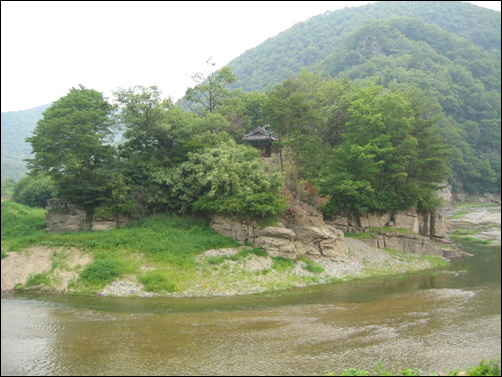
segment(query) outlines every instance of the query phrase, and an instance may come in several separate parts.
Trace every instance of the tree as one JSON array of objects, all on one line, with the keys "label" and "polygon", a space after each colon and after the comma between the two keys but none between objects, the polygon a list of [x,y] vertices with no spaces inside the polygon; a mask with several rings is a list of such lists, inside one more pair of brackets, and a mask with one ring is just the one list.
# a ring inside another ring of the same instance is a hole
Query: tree
[{"label": "tree", "polygon": [[377,85],[369,84],[359,92],[348,110],[347,119],[348,131],[343,136],[344,142],[333,150],[331,160],[327,165],[320,183],[322,194],[330,196],[330,201],[326,209],[328,213],[346,212],[360,214],[367,212],[393,209],[399,210],[414,206],[426,211],[433,211],[438,203],[435,199],[435,193],[448,174],[447,164],[449,148],[439,133],[438,124],[441,118],[441,113],[423,92],[415,88],[400,90],[393,87],[386,89]]},{"label": "tree", "polygon": [[26,160],[29,168],[32,172],[41,171],[47,173],[53,180],[62,199],[69,200],[86,210],[86,223],[90,227],[94,214],[94,209],[106,200],[106,187],[109,167],[114,157],[114,148],[108,143],[112,134],[113,121],[111,117],[114,107],[108,103],[101,93],[80,85],[79,88],[72,88],[67,95],[54,102],[43,114],[43,118],[37,123],[33,136],[26,139],[32,146],[34,158]]},{"label": "tree", "polygon": [[[185,95],[185,99],[192,104],[190,109],[200,115],[205,112],[213,113],[216,109],[224,103],[224,101],[232,96],[232,92],[226,89],[228,86],[236,82],[237,78],[233,73],[230,67],[226,66],[221,69],[206,76],[202,73],[198,73],[192,76],[192,78],[197,84],[192,88],[187,89]],[[207,65],[212,67],[216,64],[209,58],[206,62]]]}]

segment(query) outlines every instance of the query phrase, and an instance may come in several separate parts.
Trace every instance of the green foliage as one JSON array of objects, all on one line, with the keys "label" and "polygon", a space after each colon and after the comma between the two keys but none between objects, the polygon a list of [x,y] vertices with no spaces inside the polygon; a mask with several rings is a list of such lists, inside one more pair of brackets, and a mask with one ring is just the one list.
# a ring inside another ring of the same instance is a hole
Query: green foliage
[{"label": "green foliage", "polygon": [[467,372],[469,376],[500,376],[501,374],[500,362],[496,362],[495,360],[491,360],[487,361],[486,360],[482,360],[479,365],[479,366],[467,368]]},{"label": "green foliage", "polygon": [[244,216],[250,218],[261,218],[273,216],[286,207],[279,193],[281,186],[280,176],[269,175],[258,157],[258,153],[255,149],[237,144],[230,139],[215,146],[192,154],[187,162],[183,163],[174,171],[168,181],[171,185],[171,195],[170,199],[175,206],[183,211],[192,210],[209,213],[213,212]]},{"label": "green foliage", "polygon": [[33,207],[40,207],[45,208],[47,199],[57,197],[57,189],[51,177],[44,174],[40,173],[23,177],[15,186],[12,195],[12,200],[19,203]]},{"label": "green foliage", "polygon": [[427,102],[417,90],[412,88],[403,91],[393,88],[386,90],[381,86],[369,84],[361,90],[348,109],[347,123],[350,127],[343,136],[343,143],[332,151],[331,161],[327,164],[324,177],[319,180],[321,194],[331,197],[324,209],[325,214],[350,213],[359,214],[376,211],[405,209],[413,206],[432,212],[441,203],[434,197],[438,187],[436,183],[445,179],[447,172],[446,165],[447,149],[443,140],[438,133],[437,118]]},{"label": "green foliage", "polygon": [[95,260],[91,263],[87,265],[80,275],[79,282],[86,286],[101,287],[113,281],[124,272],[124,266],[121,260],[108,253],[99,253],[95,255]]},{"label": "green foliage", "polygon": [[286,257],[278,256],[276,257],[271,257],[273,261],[272,266],[272,268],[280,272],[283,271],[293,268],[295,266],[295,262],[291,259]]},{"label": "green foliage", "polygon": [[296,260],[302,261],[306,264],[303,268],[303,269],[309,272],[316,274],[324,272],[324,268],[318,264],[313,260],[309,258],[299,258]]},{"label": "green foliage", "polygon": [[46,210],[39,208],[33,208],[20,204],[8,201],[2,201],[1,208],[1,231],[2,247],[6,247],[12,251],[28,247],[34,244],[39,243],[46,237],[46,224],[44,216]]},{"label": "green foliage", "polygon": [[[447,373],[442,373],[439,375],[455,376],[459,375],[476,376],[500,376],[501,371],[500,368],[500,362],[493,360],[485,361],[487,360],[482,360],[478,366],[470,367],[463,371],[459,370],[453,370]],[[378,363],[375,367],[371,375],[380,376],[419,376],[424,375],[425,372],[417,368],[404,368],[399,370],[385,369],[381,363]],[[370,371],[362,369],[352,368],[347,368],[342,372],[341,376],[370,376]],[[336,375],[332,372],[325,374],[328,376]]]},{"label": "green foliage", "polygon": [[[185,99],[188,103],[191,110],[201,115],[207,112],[212,113],[223,104],[225,100],[231,97],[233,93],[227,89],[231,85],[237,81],[237,77],[233,73],[230,67],[226,66],[219,70],[218,72],[212,73],[206,76],[202,73],[198,73],[192,76],[192,78],[197,84],[192,88],[188,88],[185,94]],[[215,65],[209,57],[206,63],[211,67]]]},{"label": "green foliage", "polygon": [[180,281],[180,274],[176,274],[175,272],[171,271],[153,270],[155,271],[147,271],[142,275],[138,277],[139,282],[144,285],[144,289],[148,292],[175,292],[177,288]]},{"label": "green foliage", "polygon": [[347,368],[349,369],[345,369],[341,375],[342,376],[369,376],[369,371],[365,370],[362,370],[354,368]]},{"label": "green foliage", "polygon": [[10,199],[12,195],[15,185],[16,187],[16,183],[13,178],[9,178],[4,181],[2,181],[1,186],[1,191],[2,199],[7,198],[5,199]]},{"label": "green foliage", "polygon": [[36,286],[50,286],[51,281],[49,277],[47,272],[41,272],[43,273],[31,274],[29,275],[26,282],[25,287]]},{"label": "green foliage", "polygon": [[27,159],[29,168],[33,172],[44,172],[52,178],[57,188],[60,198],[72,201],[86,210],[89,224],[94,209],[105,200],[104,188],[108,177],[108,173],[114,152],[112,147],[107,144],[112,134],[112,124],[111,115],[113,108],[103,97],[99,92],[81,86],[77,88],[72,88],[67,95],[54,102],[43,114],[43,118],[39,121],[32,137],[26,138],[33,148],[34,158]]},{"label": "green foliage", "polygon": [[466,241],[480,244],[485,245],[490,245],[491,243],[491,241],[490,240],[486,240],[475,238],[476,237],[457,235],[455,234],[450,236],[454,239]]},{"label": "green foliage", "polygon": [[[448,178],[454,189],[475,192],[500,192],[500,102],[500,16],[497,12],[458,2],[381,2],[371,5],[325,13],[298,24],[237,58],[229,64],[239,79],[237,86],[245,91],[268,90],[275,85],[279,85],[287,78],[299,75],[302,68],[322,68],[328,76],[356,81],[376,81],[387,88],[392,84],[399,86],[413,85],[425,93],[447,116],[441,123],[441,134],[451,145],[451,153],[447,163],[453,174]],[[327,111],[317,114],[316,120],[328,116],[332,131],[322,132],[323,139],[338,143],[339,131],[345,127],[343,122],[345,102],[339,101],[331,104]],[[275,112],[270,123],[279,130],[288,124],[283,121],[291,114],[284,110],[287,97],[284,92],[277,91],[271,107]],[[425,210],[432,210],[437,204],[424,197],[419,203]],[[310,174],[317,169],[303,169]],[[317,154],[321,154],[322,149],[317,149]]]}]

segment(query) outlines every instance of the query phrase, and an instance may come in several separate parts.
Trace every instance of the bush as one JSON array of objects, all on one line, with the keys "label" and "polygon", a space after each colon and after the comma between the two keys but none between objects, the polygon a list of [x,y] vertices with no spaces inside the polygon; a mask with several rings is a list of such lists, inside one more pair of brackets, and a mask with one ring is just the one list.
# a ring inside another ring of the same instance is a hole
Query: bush
[{"label": "bush", "polygon": [[48,176],[39,174],[41,175],[25,176],[19,181],[14,188],[12,196],[12,200],[19,203],[32,207],[38,207],[45,208],[47,199],[57,196],[57,191],[52,179]]},{"label": "bush", "polygon": [[185,210],[189,209],[209,213],[213,212],[244,216],[250,218],[263,218],[273,216],[286,208],[284,201],[280,194],[282,183],[280,175],[268,174],[265,166],[261,161],[258,153],[255,149],[237,144],[232,140],[227,140],[214,147],[191,154],[189,160],[181,164],[169,178],[172,188],[171,193],[173,202],[177,202],[179,207]]},{"label": "bush", "polygon": [[82,272],[79,279],[85,286],[103,286],[113,281],[122,274],[124,267],[123,262],[105,253],[100,253],[96,255],[94,262],[90,263]]}]

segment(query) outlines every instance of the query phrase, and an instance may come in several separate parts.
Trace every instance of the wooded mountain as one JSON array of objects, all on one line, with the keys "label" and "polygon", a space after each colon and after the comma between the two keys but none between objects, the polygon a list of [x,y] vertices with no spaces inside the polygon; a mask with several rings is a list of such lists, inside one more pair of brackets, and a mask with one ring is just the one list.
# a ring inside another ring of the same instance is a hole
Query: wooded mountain
[{"label": "wooded mountain", "polygon": [[51,105],[43,105],[38,107],[26,110],[11,112],[1,112],[1,178],[2,182],[9,178],[18,180],[27,173],[26,164],[23,160],[30,157],[31,151],[31,145],[24,140],[30,136],[35,127],[38,120],[42,118],[42,113]]},{"label": "wooded mountain", "polygon": [[228,64],[238,79],[235,87],[247,91],[264,91],[298,74],[301,68],[318,69],[335,78],[376,82],[385,86],[391,84],[399,86],[414,85],[436,99],[446,116],[442,129],[443,136],[454,146],[450,164],[458,188],[469,192],[500,191],[501,91],[501,13],[462,2],[428,1],[424,2],[392,1],[380,1],[374,4],[325,13],[298,24],[239,56]]}]

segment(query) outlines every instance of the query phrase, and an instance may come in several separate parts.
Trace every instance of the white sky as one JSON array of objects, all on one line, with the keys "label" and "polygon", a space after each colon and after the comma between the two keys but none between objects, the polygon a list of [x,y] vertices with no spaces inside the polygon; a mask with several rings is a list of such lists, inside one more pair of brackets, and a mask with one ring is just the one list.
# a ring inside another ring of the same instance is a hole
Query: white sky
[{"label": "white sky", "polygon": [[[50,103],[67,94],[70,88],[82,84],[111,98],[113,90],[138,85],[158,85],[164,94],[176,100],[184,95],[186,89],[194,85],[190,75],[205,70],[207,58],[212,57],[217,70],[248,50],[300,22],[316,15],[350,6],[360,6],[374,1],[205,1],[118,1],[114,2],[100,1],[1,1],[1,112],[24,110]],[[501,1],[470,1],[477,5],[500,11]]]}]

